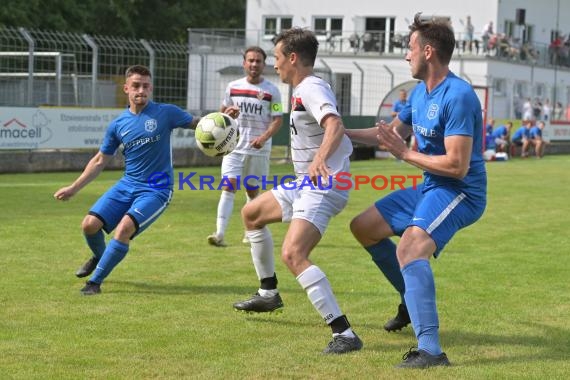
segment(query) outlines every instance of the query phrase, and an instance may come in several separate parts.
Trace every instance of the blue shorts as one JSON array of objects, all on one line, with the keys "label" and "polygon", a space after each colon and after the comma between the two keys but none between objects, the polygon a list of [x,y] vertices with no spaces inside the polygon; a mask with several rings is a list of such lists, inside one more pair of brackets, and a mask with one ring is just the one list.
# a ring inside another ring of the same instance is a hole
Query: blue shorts
[{"label": "blue shorts", "polygon": [[457,231],[473,223],[479,219],[485,210],[486,204],[485,198],[470,196],[458,189],[443,186],[430,189],[424,193],[422,183],[415,188],[411,187],[393,192],[375,203],[376,207],[396,235],[401,236],[408,227],[417,226],[424,230],[434,241],[436,245],[435,258],[441,251]]},{"label": "blue shorts", "polygon": [[151,187],[146,184],[134,184],[128,181],[123,178],[112,187],[102,196],[98,200],[90,209],[89,214],[98,217],[103,223],[103,228],[105,232],[109,233],[114,230],[124,216],[128,214],[136,225],[136,231],[132,238],[141,233],[147,228],[159,217],[169,204],[172,197],[172,189],[156,189]]}]

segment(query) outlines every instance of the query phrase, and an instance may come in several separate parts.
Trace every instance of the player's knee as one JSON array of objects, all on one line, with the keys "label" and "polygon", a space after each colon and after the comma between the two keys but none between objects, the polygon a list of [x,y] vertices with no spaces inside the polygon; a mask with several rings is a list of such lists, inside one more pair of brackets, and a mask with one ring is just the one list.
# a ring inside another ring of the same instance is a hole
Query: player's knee
[{"label": "player's knee", "polygon": [[250,205],[248,204],[246,204],[241,210],[242,221],[243,220],[245,224],[245,222],[249,222],[253,217],[253,211]]},{"label": "player's knee", "polygon": [[414,227],[407,229],[398,244],[396,253],[399,262],[402,267],[412,261],[420,259],[429,259],[435,252],[437,247],[432,238],[424,231],[417,227]]},{"label": "player's knee", "polygon": [[363,229],[365,226],[364,222],[363,224],[363,219],[364,219],[362,215],[357,216],[351,220],[350,225],[350,230],[354,237],[359,241],[363,233]]},{"label": "player's knee", "polygon": [[250,203],[252,202],[248,203],[242,208],[241,213],[242,219],[246,229],[254,229],[258,227],[256,222],[258,218],[259,212],[258,208],[255,206]]},{"label": "player's knee", "polygon": [[299,249],[295,246],[285,246],[285,244],[282,248],[281,258],[282,262],[291,270],[294,271],[293,269],[299,266],[303,261],[302,257],[303,257],[300,253]]},{"label": "player's knee", "polygon": [[84,233],[84,234],[88,235],[92,235],[98,232],[103,226],[103,224],[101,220],[96,217],[91,215],[87,215],[83,220],[82,222],[82,226],[81,226]]},{"label": "player's knee", "polygon": [[117,227],[115,231],[114,238],[117,240],[125,242],[125,241],[129,241],[132,236],[136,233],[136,228],[134,225],[130,224],[120,223]]},{"label": "player's knee", "polygon": [[137,231],[137,222],[135,222],[134,218],[129,215],[125,215],[115,229],[114,239],[124,242],[129,242],[130,238],[134,236]]}]

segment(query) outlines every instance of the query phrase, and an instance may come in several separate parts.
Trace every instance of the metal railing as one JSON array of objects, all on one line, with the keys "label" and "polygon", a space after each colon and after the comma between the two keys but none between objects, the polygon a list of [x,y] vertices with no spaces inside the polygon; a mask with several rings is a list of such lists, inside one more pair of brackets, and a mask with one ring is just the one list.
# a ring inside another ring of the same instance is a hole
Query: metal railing
[{"label": "metal railing", "polygon": [[143,64],[152,68],[155,91],[153,96],[155,100],[177,104],[181,106],[186,106],[188,71],[188,45],[171,42],[140,40],[109,36],[93,36],[82,34],[57,32],[5,27],[0,29],[0,106],[36,106],[43,105],[101,107],[121,107],[126,104],[122,89],[125,69],[130,65]]},{"label": "metal railing", "polygon": [[[129,38],[0,27],[0,106],[37,106],[122,107],[127,103],[122,89],[125,68],[134,64],[143,64],[152,68],[154,84],[154,100],[177,104],[192,111],[218,110],[227,81],[243,75],[241,53],[248,44],[261,46],[268,54],[266,76],[275,83],[279,81],[271,69],[274,35],[258,30],[232,29],[188,29],[188,44],[166,41],[140,40]],[[330,33],[319,31],[317,37],[321,44],[317,63],[321,72],[338,90],[337,95],[345,115],[375,115],[378,104],[392,87],[409,79],[409,70],[399,70],[371,60],[356,60],[360,57],[402,57],[407,51],[407,32],[386,33],[379,31],[358,32],[350,31]],[[484,48],[482,35],[475,34],[473,44],[466,43],[463,33],[457,33],[456,57],[460,59],[489,59],[513,62],[534,67],[567,70],[570,64],[567,45],[554,49],[545,44],[529,44],[520,48],[516,40],[489,39],[489,44]],[[540,96],[545,98],[549,95],[536,91],[531,77],[521,78],[516,85],[520,88],[513,96],[521,98]],[[461,73],[474,84],[494,86],[494,77],[478,78],[472,73]],[[513,105],[499,106],[490,105],[491,110],[513,109]],[[564,93],[566,87],[561,82],[542,86],[559,86],[558,92]],[[287,93],[286,86],[281,85],[283,95]]]}]

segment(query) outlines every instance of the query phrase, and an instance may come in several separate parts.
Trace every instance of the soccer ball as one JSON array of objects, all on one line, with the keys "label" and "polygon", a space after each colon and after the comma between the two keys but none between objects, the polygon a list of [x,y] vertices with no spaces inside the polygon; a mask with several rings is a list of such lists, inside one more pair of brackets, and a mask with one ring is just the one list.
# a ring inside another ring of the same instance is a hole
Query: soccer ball
[{"label": "soccer ball", "polygon": [[239,137],[237,121],[226,114],[219,112],[215,112],[206,115],[200,120],[196,128],[195,137],[199,149],[205,154],[212,157],[219,156],[223,156],[231,152],[237,145]]}]

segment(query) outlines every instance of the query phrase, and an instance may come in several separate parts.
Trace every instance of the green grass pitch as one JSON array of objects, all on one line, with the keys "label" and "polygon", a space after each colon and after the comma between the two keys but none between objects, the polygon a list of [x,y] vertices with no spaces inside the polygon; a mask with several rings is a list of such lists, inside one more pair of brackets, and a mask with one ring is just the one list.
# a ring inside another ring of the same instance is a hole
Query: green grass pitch
[{"label": "green grass pitch", "polygon": [[[348,227],[351,218],[388,191],[377,191],[368,186],[352,192],[348,207],[335,219],[311,258],[328,276],[341,307],[364,342],[363,351],[342,356],[327,356],[320,353],[330,339],[330,332],[294,278],[277,258],[277,270],[285,312],[273,315],[248,315],[232,311],[232,303],[254,293],[258,285],[247,246],[241,243],[243,229],[238,213],[245,196],[239,192],[224,248],[210,247],[205,237],[214,231],[219,191],[177,190],[169,208],[151,228],[133,241],[129,254],[104,283],[101,296],[85,297],[78,293],[84,282],[74,277],[75,270],[89,255],[81,234],[80,222],[90,206],[122,173],[107,171],[69,202],[57,202],[51,197],[58,188],[71,182],[79,173],[0,175],[0,379],[180,379],[184,378],[217,379],[565,379],[570,375],[570,273],[569,226],[570,156],[548,156],[544,158],[489,163],[489,202],[481,221],[459,232],[432,266],[435,275],[442,345],[454,366],[413,372],[392,368],[415,342],[410,326],[399,333],[386,333],[381,326],[395,313],[399,298],[354,239]],[[419,170],[391,159],[353,162],[351,173],[366,175],[415,175]],[[271,225],[278,254],[286,224]],[[282,175],[291,173],[290,165],[272,165],[271,174]],[[199,168],[198,173],[219,176],[219,168]],[[194,169],[176,168],[187,174]]]}]

